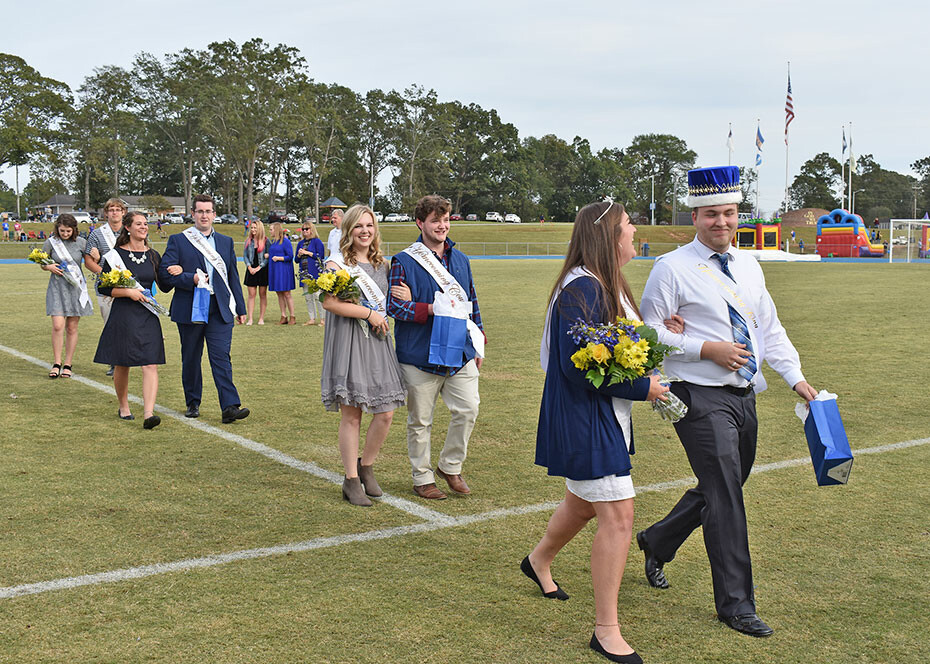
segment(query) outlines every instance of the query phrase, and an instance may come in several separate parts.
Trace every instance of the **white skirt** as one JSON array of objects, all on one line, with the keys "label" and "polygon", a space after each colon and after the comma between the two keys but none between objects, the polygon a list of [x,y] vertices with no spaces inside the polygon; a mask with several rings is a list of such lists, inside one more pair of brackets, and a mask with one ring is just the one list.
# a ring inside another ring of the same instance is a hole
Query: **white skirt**
[{"label": "white skirt", "polygon": [[566,487],[571,493],[588,502],[610,502],[630,499],[636,496],[631,475],[618,476],[614,474],[590,480],[573,480],[566,477]]}]

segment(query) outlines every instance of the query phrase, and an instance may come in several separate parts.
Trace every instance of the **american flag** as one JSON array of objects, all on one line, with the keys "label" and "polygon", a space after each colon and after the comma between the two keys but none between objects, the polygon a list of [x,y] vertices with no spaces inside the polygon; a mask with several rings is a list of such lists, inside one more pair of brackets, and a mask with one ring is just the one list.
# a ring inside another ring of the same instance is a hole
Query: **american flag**
[{"label": "american flag", "polygon": [[786,116],[785,125],[785,138],[786,146],[788,143],[788,127],[795,116],[793,108],[793,102],[790,79],[790,72],[788,78],[788,83],[785,107]]}]

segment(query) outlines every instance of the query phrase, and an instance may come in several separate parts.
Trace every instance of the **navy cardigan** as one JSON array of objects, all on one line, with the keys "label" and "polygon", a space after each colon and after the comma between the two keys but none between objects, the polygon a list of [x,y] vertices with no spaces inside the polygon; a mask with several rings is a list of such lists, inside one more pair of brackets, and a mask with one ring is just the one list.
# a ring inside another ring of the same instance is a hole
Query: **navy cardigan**
[{"label": "navy cardigan", "polygon": [[[550,322],[549,359],[539,416],[535,464],[548,468],[548,475],[564,476],[576,480],[588,480],[610,475],[628,475],[631,468],[630,453],[612,407],[611,397],[643,401],[648,395],[650,381],[649,376],[608,386],[606,379],[600,388],[595,388],[573,364],[570,357],[578,349],[567,332],[578,318],[591,322],[606,321],[606,315],[595,303],[600,302],[600,285],[592,277],[578,277],[562,290],[553,309]],[[582,302],[595,311],[584,311]]]}]

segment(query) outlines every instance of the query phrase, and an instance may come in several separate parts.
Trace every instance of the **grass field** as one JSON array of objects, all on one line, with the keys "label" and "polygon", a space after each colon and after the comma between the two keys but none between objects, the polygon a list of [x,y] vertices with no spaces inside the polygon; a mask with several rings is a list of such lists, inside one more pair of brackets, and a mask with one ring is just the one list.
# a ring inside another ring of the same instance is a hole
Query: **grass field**
[{"label": "grass field", "polygon": [[[5,384],[0,399],[0,556],[0,662],[604,662],[587,649],[594,614],[588,562],[593,526],[586,529],[557,559],[553,574],[572,596],[567,603],[545,601],[519,570],[519,562],[537,541],[564,484],[532,464],[542,379],[537,350],[546,301],[559,261],[491,261],[473,263],[489,344],[481,385],[482,404],[465,471],[474,495],[428,505],[412,496],[401,408],[376,469],[389,498],[365,510],[341,500],[335,414],[324,413],[318,393],[323,330],[303,327],[236,327],[232,363],[250,418],[223,426],[206,364],[202,417],[196,422],[164,415],[161,427],[143,432],[138,403],[135,422],[118,421],[103,369],[91,362],[102,323],[99,314],[81,321],[75,379],[50,381],[30,358],[50,362],[50,323],[43,313],[47,276],[32,265],[0,265],[0,368]],[[930,343],[925,265],[770,264],[763,268],[783,321],[801,354],[807,378],[816,387],[837,392],[851,446],[862,450],[910,440],[921,443],[857,456],[848,486],[817,488],[809,462],[782,464],[808,455],[792,392],[766,368],[771,389],[759,397],[760,439],[756,473],[745,488],[760,615],[777,630],[770,640],[744,638],[716,622],[706,555],[698,532],[666,569],[673,588],[662,593],[645,585],[640,552],[632,551],[619,600],[624,634],[649,663],[718,662],[924,663],[930,660],[930,640],[926,628],[930,590],[930,499],[925,475],[930,459],[925,353]],[[637,451],[633,461],[638,530],[667,513],[692,473],[672,429],[641,404],[634,409]],[[177,331],[164,319],[168,364],[162,368],[159,405],[183,412]],[[634,292],[640,293],[652,264],[638,260],[627,268]],[[130,392],[140,394],[142,375],[131,371]],[[449,420],[440,406],[435,428],[439,437]]]}]

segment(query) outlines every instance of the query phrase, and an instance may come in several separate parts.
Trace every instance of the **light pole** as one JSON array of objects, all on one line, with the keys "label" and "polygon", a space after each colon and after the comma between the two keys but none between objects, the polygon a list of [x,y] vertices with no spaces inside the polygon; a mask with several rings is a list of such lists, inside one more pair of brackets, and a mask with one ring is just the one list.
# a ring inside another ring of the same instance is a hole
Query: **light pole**
[{"label": "light pole", "polygon": [[655,224],[655,206],[656,208],[655,199],[655,174],[650,175],[651,183],[651,201],[650,205],[651,215],[651,225],[654,226]]},{"label": "light pole", "polygon": [[855,196],[856,194],[864,191],[864,189],[859,189],[852,192],[850,199],[850,213],[855,215]]}]

